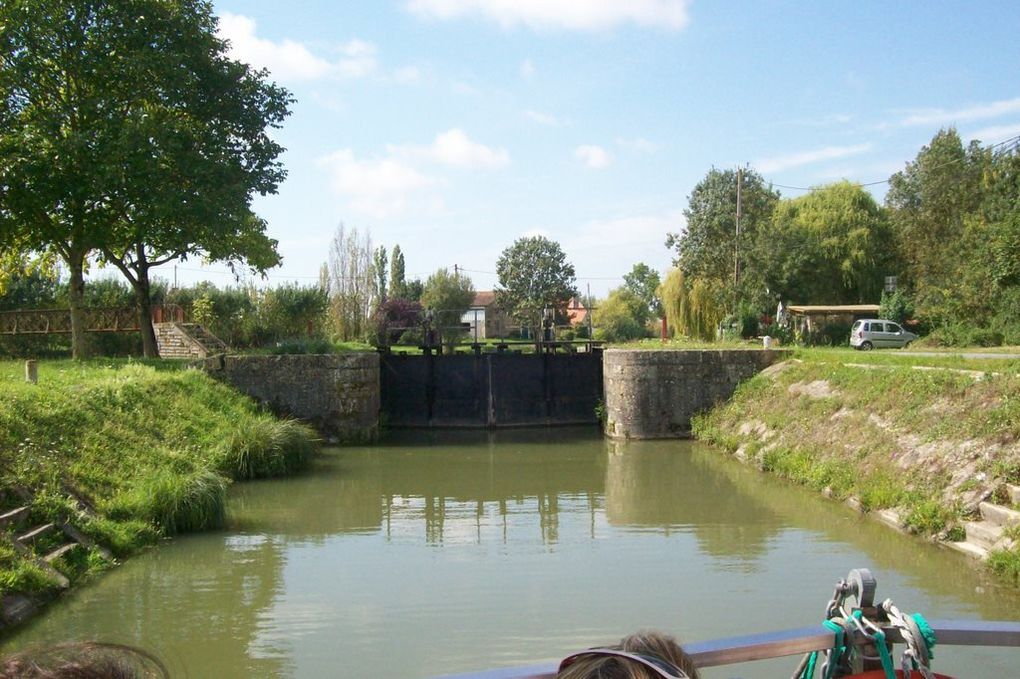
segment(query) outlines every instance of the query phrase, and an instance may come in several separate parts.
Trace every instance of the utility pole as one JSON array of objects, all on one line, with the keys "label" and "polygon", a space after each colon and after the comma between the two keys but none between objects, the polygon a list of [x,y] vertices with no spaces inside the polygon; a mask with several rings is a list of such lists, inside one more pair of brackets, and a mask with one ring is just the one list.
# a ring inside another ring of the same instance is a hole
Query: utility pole
[{"label": "utility pole", "polygon": [[739,250],[740,222],[742,214],[742,168],[738,168],[736,175],[736,206],[735,229],[735,241],[734,286],[736,286],[739,280]]}]

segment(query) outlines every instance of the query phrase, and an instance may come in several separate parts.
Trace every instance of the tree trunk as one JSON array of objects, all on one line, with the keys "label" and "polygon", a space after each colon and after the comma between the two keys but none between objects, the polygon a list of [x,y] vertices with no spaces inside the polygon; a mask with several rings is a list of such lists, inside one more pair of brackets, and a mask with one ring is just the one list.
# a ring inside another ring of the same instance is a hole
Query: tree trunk
[{"label": "tree trunk", "polygon": [[88,357],[88,351],[86,339],[86,324],[84,304],[84,276],[83,272],[85,255],[85,250],[74,248],[69,251],[67,261],[70,274],[69,306],[70,308],[72,356],[73,360],[82,360]]},{"label": "tree trunk", "polygon": [[132,281],[135,294],[138,321],[142,342],[144,358],[160,358],[159,350],[152,321],[149,269],[145,261],[139,263],[137,270],[137,279]]}]

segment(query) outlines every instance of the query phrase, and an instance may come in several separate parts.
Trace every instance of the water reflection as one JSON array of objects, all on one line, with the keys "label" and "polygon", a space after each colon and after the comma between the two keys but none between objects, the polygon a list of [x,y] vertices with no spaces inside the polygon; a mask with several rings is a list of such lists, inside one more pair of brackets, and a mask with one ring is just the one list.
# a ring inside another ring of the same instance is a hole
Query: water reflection
[{"label": "water reflection", "polygon": [[[141,645],[168,659],[176,676],[259,677],[418,677],[530,662],[619,637],[638,628],[662,628],[690,641],[802,626],[818,619],[835,580],[854,567],[871,567],[879,577],[879,594],[934,617],[1016,618],[1020,603],[1015,592],[995,588],[955,556],[862,519],[845,507],[763,475],[696,444],[672,442],[610,443],[589,429],[481,433],[410,432],[371,447],[327,450],[306,475],[287,480],[237,484],[232,490],[227,531],[177,539],[131,561],[71,597],[5,645],[8,650],[30,642],[95,637]],[[708,677],[788,677],[793,668],[787,659],[746,670],[710,671]],[[981,652],[983,667],[1009,675],[1010,657]],[[953,650],[949,662],[979,653]]]},{"label": "water reflection", "polygon": [[779,533],[774,513],[766,506],[751,497],[744,497],[743,490],[716,466],[700,465],[690,454],[678,454],[674,442],[607,442],[608,460],[606,471],[606,515],[613,525],[658,527],[667,532],[679,528],[693,531],[701,548],[708,554],[719,558],[720,566],[754,573],[756,560],[767,548],[768,540]]}]

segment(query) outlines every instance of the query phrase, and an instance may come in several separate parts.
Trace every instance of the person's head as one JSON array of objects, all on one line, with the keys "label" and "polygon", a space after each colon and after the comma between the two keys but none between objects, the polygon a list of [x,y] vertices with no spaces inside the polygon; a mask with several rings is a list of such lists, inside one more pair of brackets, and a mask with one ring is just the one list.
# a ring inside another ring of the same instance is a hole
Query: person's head
[{"label": "person's head", "polygon": [[569,656],[561,662],[557,679],[649,679],[678,678],[699,679],[699,674],[691,659],[672,637],[654,632],[642,632],[625,637],[618,645],[587,650]]},{"label": "person's head", "polygon": [[165,667],[156,657],[145,651],[131,646],[94,642],[73,642],[32,649],[0,659],[0,679],[130,679],[167,678],[169,674]]}]

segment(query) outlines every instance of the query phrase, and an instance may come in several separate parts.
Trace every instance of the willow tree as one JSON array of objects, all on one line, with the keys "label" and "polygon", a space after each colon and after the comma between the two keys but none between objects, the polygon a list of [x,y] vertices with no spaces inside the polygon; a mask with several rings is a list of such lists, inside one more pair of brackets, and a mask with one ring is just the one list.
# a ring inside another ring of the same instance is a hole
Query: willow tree
[{"label": "willow tree", "polygon": [[723,301],[724,287],[720,282],[707,278],[688,278],[680,268],[674,268],[667,276],[658,289],[658,296],[661,301],[667,322],[674,335],[709,341],[715,339],[718,327],[725,315],[725,307]]}]

